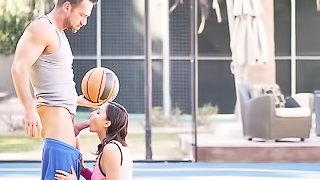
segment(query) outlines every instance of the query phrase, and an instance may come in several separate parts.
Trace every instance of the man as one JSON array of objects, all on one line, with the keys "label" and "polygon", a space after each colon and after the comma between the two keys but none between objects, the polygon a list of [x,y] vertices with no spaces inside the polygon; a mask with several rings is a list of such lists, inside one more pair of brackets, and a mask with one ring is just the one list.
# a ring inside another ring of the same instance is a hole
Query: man
[{"label": "man", "polygon": [[[93,7],[97,0],[58,0],[56,6],[50,13],[45,16],[39,17],[28,26],[21,37],[17,45],[14,61],[11,70],[16,93],[24,108],[24,117],[26,134],[32,137],[37,137],[42,136],[44,139],[44,143],[42,159],[42,179],[54,179],[55,169],[61,169],[70,172],[71,165],[76,170],[78,178],[81,168],[81,156],[78,150],[75,148],[77,143],[76,136],[78,132],[75,133],[73,123],[76,110],[78,104],[93,107],[98,105],[86,101],[82,96],[78,96],[76,92],[72,66],[73,60],[73,55],[67,38],[64,32],[65,29],[74,33],[87,24],[87,19],[91,14]],[[30,80],[33,87],[35,99],[32,97],[29,84]]]}]

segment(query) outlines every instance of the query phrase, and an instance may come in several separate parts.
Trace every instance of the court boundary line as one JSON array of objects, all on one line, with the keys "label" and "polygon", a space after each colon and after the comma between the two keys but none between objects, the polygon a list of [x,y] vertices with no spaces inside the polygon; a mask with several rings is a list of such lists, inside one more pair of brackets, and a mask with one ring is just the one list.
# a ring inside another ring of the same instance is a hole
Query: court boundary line
[{"label": "court boundary line", "polygon": [[[246,172],[265,173],[283,173],[296,174],[300,174],[319,173],[319,171],[317,170],[301,170],[275,169],[264,169],[256,168],[258,169],[252,168],[199,168],[195,167],[185,168],[142,168],[136,167],[138,168],[134,168],[134,171],[141,172],[150,172],[148,171],[155,172],[186,172],[184,171],[191,172],[189,171],[198,172],[226,172],[230,171],[235,172]],[[0,168],[0,172],[18,172],[16,171],[23,172],[41,172],[41,168]]]}]

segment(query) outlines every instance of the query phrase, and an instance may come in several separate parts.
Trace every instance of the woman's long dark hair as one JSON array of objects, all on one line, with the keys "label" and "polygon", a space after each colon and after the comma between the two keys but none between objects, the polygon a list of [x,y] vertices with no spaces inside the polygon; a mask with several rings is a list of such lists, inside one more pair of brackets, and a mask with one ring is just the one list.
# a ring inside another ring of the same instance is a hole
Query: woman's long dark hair
[{"label": "woman's long dark hair", "polygon": [[120,142],[122,145],[126,147],[127,145],[125,138],[127,134],[128,122],[128,113],[125,108],[121,105],[115,102],[109,102],[109,103],[106,109],[106,120],[111,121],[111,124],[108,129],[106,136],[107,137],[102,140],[102,143],[98,145],[98,149],[96,154],[99,155],[103,150],[104,146],[113,140]]}]

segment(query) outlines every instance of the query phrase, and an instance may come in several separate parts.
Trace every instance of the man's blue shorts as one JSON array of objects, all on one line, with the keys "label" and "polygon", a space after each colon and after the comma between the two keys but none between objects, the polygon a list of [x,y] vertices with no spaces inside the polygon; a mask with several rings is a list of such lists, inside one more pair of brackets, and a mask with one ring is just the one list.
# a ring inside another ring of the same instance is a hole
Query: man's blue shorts
[{"label": "man's blue shorts", "polygon": [[77,175],[77,176],[79,180],[81,169],[81,155],[79,151],[74,147],[63,142],[53,139],[49,138],[45,138],[44,140],[44,144],[42,158],[42,180],[54,180],[54,176],[56,172],[56,170],[63,170],[67,172],[71,173],[71,165],[72,165]]}]

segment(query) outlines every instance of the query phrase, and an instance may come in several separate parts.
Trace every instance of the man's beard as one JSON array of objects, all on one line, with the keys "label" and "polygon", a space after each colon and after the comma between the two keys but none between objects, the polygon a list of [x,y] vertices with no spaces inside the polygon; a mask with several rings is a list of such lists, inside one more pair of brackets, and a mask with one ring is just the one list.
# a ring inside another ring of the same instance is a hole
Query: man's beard
[{"label": "man's beard", "polygon": [[75,33],[80,29],[75,27],[76,26],[71,25],[70,21],[69,20],[68,18],[66,21],[67,27],[66,25],[67,28],[66,29],[71,32],[74,33]]},{"label": "man's beard", "polygon": [[75,33],[80,29],[78,29],[73,26],[69,26],[68,28],[67,26],[67,30],[70,32]]},{"label": "man's beard", "polygon": [[73,33],[75,33],[79,30],[76,29],[68,28],[67,30]]}]

